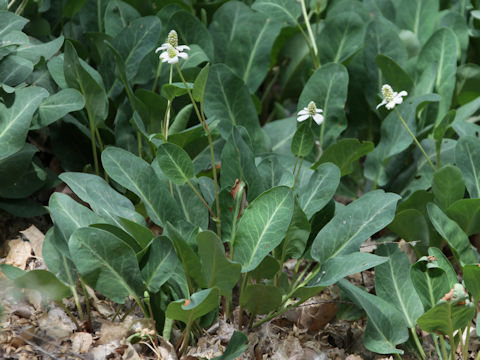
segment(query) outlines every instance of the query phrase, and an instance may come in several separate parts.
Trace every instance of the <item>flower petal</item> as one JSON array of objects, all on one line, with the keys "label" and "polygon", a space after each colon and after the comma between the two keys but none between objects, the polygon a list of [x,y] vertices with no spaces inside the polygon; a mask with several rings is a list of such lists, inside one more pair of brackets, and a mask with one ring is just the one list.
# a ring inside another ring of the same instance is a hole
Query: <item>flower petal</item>
[{"label": "flower petal", "polygon": [[155,50],[155,54],[156,53],[163,50],[167,50],[167,45],[169,44],[165,43],[163,44]]},{"label": "flower petal", "polygon": [[396,104],[394,101],[390,101],[392,102],[389,102],[386,104],[386,108],[390,110],[394,108]]},{"label": "flower petal", "polygon": [[179,47],[178,45],[176,49],[179,51],[190,50],[190,47],[186,45],[180,45]]},{"label": "flower petal", "polygon": [[382,106],[386,104],[387,103],[385,99],[381,101],[381,103],[377,105],[376,109],[377,109]]},{"label": "flower petal", "polygon": [[169,64],[173,64],[178,63],[179,59],[178,56],[174,56],[176,57],[170,57],[168,60],[168,62]]},{"label": "flower petal", "polygon": [[400,96],[398,96],[391,101],[397,104],[401,104],[403,102],[403,98]]},{"label": "flower petal", "polygon": [[316,109],[317,114],[318,113],[322,113],[324,111],[321,109]]},{"label": "flower petal", "polygon": [[402,96],[406,96],[409,94],[405,91],[402,91],[397,95]]},{"label": "flower petal", "polygon": [[301,122],[304,121],[310,117],[310,115],[302,115],[297,117],[297,121]]},{"label": "flower petal", "polygon": [[307,109],[305,108],[301,110],[296,114],[301,115],[308,115],[309,113]]},{"label": "flower petal", "polygon": [[188,54],[186,53],[180,52],[176,55],[182,58],[186,59],[188,58]]},{"label": "flower petal", "polygon": [[319,125],[324,121],[324,116],[323,116],[319,114],[315,114],[314,116],[313,114],[313,118],[315,122],[316,122],[318,126]]}]

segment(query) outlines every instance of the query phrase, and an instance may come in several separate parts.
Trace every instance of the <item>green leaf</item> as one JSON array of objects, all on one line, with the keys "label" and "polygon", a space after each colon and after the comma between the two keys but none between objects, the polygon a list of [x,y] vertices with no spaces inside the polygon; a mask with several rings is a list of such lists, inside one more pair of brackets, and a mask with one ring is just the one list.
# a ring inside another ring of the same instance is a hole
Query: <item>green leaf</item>
[{"label": "green leaf", "polygon": [[49,125],[71,112],[81,110],[85,105],[85,101],[81,93],[74,89],[69,88],[61,90],[57,93],[43,100],[38,109],[39,118],[34,128],[41,128]]},{"label": "green leaf", "polygon": [[346,255],[358,250],[361,243],[369,237],[385,227],[393,220],[397,203],[400,198],[398,195],[391,193],[386,193],[381,190],[376,190],[363,195],[362,197],[350,204],[337,210],[335,215],[329,223],[323,227],[316,237],[312,245],[311,252],[312,257],[322,264],[329,259],[339,255]]},{"label": "green leaf", "polygon": [[223,243],[216,234],[210,231],[204,231],[197,235],[198,252],[202,265],[202,271],[207,281],[207,288],[218,287],[220,295],[228,296],[231,292],[233,288],[237,283],[240,277],[241,271],[241,265],[230,260],[226,257]]},{"label": "green leaf", "polygon": [[112,187],[108,185],[104,179],[96,175],[84,173],[64,172],[59,176],[61,180],[65,182],[79,198],[89,204],[92,210],[104,218],[109,219],[111,223],[116,225],[121,228],[125,229],[125,225],[118,217],[128,218],[136,222],[141,225],[145,225],[145,221],[143,217],[135,211],[134,206],[129,199],[115,191]]},{"label": "green leaf", "polygon": [[423,306],[421,300],[416,292],[410,277],[410,271],[411,263],[406,253],[402,252],[396,244],[387,244],[378,246],[376,254],[387,257],[388,261],[385,263],[377,266],[375,270],[375,291],[378,296],[396,307],[402,314],[409,328],[415,328],[417,319],[423,314]]},{"label": "green leaf", "polygon": [[117,36],[121,31],[129,26],[132,21],[140,17],[139,13],[134,7],[127,3],[123,1],[119,0],[113,0],[108,2],[105,10],[104,19],[105,33],[113,37]]},{"label": "green leaf", "polygon": [[165,228],[166,234],[172,242],[177,254],[180,261],[182,263],[183,269],[186,275],[194,279],[198,286],[203,287],[207,287],[205,275],[202,269],[202,265],[199,258],[192,248],[187,242],[181,234],[169,223],[167,223]]},{"label": "green leaf", "polygon": [[[372,21],[367,25],[364,43],[364,59],[365,67],[367,72],[366,81],[363,86],[366,98],[371,108],[376,107],[377,94],[381,89],[382,85],[389,82],[384,78],[382,70],[377,66],[376,59],[379,54],[386,56],[400,64],[405,64],[407,59],[407,52],[399,36],[399,29],[389,21],[381,16],[379,17],[374,17]],[[400,88],[403,90],[410,91],[410,88]]]},{"label": "green leaf", "polygon": [[2,38],[9,33],[15,30],[22,30],[25,25],[29,22],[29,20],[18,15],[12,12],[4,10],[0,10],[0,38]]},{"label": "green leaf", "polygon": [[434,257],[430,259],[430,266],[437,266],[443,270],[446,274],[448,279],[449,289],[453,288],[456,283],[458,282],[457,275],[453,267],[447,257],[443,254],[442,250],[436,247],[429,247],[428,250],[428,255]]},{"label": "green leaf", "polygon": [[160,236],[155,238],[149,248],[148,254],[145,259],[145,264],[141,270],[141,274],[145,284],[145,286],[150,292],[154,293],[158,292],[163,284],[169,279],[179,263],[175,250],[170,240],[165,236]]},{"label": "green leaf", "polygon": [[14,280],[19,277],[20,277],[28,272],[15,266],[8,264],[0,264],[0,269],[6,277],[7,276],[10,280]]},{"label": "green leaf", "polygon": [[302,186],[298,187],[295,191],[298,195],[299,202],[308,219],[311,219],[313,215],[322,209],[332,198],[340,182],[340,172],[337,166],[330,163],[326,163],[317,167],[310,177],[309,181]]},{"label": "green leaf", "polygon": [[30,289],[40,291],[42,295],[60,303],[63,299],[71,296],[70,288],[57,279],[54,274],[46,270],[33,270],[27,272],[21,276],[15,278],[14,282],[17,287]]},{"label": "green leaf", "polygon": [[[449,111],[456,82],[455,76],[457,67],[456,65],[457,59],[457,40],[454,32],[448,28],[441,28],[436,31],[422,48],[417,61],[417,68],[420,74],[429,70],[433,63],[437,64],[434,88],[438,94],[442,97],[439,103],[439,108],[436,122],[439,122],[445,115]],[[429,20],[433,17],[428,16]]]},{"label": "green leaf", "polygon": [[85,4],[87,0],[67,0],[65,4],[63,5],[62,10],[62,15],[65,17],[72,19],[82,8]]},{"label": "green leaf", "polygon": [[367,324],[364,334],[364,342],[365,346],[368,350],[382,354],[396,353],[397,354],[403,354],[403,351],[396,348],[397,345],[407,341],[409,334],[403,316],[395,307],[381,298],[370,294],[365,291],[358,288],[346,280],[340,280],[338,284],[340,288],[344,291],[353,302],[364,309],[367,314]]},{"label": "green leaf", "polygon": [[235,237],[233,241],[234,260],[242,263],[242,272],[248,272],[256,268],[267,254],[280,244],[284,237],[290,223],[293,213],[294,204],[293,195],[290,189],[284,186],[279,186],[266,191],[253,201],[249,205],[244,211],[242,216],[238,224],[238,229]]},{"label": "green leaf", "polygon": [[210,65],[208,62],[202,69],[197,76],[194,83],[192,94],[193,98],[200,103],[203,103],[204,100],[205,90],[209,74]]},{"label": "green leaf", "polygon": [[[174,199],[176,200],[180,210],[183,214],[184,218],[191,224],[197,226],[202,229],[208,229],[209,215],[208,210],[203,203],[196,194],[195,194],[190,186],[186,184],[181,186],[177,185],[173,185],[173,191]],[[198,186],[195,184],[192,185],[198,190]],[[222,217],[222,225],[224,219]]]},{"label": "green leaf", "polygon": [[254,199],[266,189],[265,183],[261,177],[255,164],[255,159],[248,136],[243,128],[238,127],[234,127],[227,142],[223,148],[221,155],[222,172],[221,181],[222,188],[233,186],[237,179],[246,183],[248,187],[247,198],[250,201]]},{"label": "green leaf", "polygon": [[21,177],[25,175],[31,165],[33,156],[38,150],[36,147],[29,143],[25,143],[25,146],[21,150],[6,158],[0,161],[0,188],[6,188],[11,186],[15,183],[20,180]]},{"label": "green leaf", "polygon": [[280,262],[271,255],[267,255],[257,267],[253,270],[250,273],[251,278],[256,280],[257,284],[258,283],[265,279],[273,279],[274,277],[279,271],[281,267]]},{"label": "green leaf", "polygon": [[375,267],[388,261],[388,258],[374,255],[369,253],[358,252],[354,252],[347,255],[342,255],[329,259],[321,268],[320,272],[308,283],[308,287],[324,287],[332,285],[347,276],[364,271],[371,268]]},{"label": "green leaf", "polygon": [[480,267],[477,263],[476,265],[466,265],[463,269],[463,277],[466,287],[469,292],[473,297],[476,304],[480,299]]},{"label": "green leaf", "polygon": [[[337,64],[327,64],[318,69],[309,79],[305,85],[299,99],[297,107],[297,112],[307,106],[310,101],[314,101],[318,109],[323,109],[324,123],[322,123],[326,130],[323,145],[336,138],[344,128],[341,124],[345,125],[344,114],[344,107],[347,97],[347,91],[349,79],[348,72],[344,66]],[[319,137],[321,127],[317,127],[314,131]]]},{"label": "green leaf", "polygon": [[[389,159],[394,155],[398,154],[408,148],[413,141],[412,138],[403,126],[396,111],[392,111],[383,121],[381,127],[381,138],[375,149],[368,155],[365,164],[365,169],[364,173],[366,177],[382,186],[386,184],[389,179],[386,171]],[[406,98],[401,106],[398,107],[399,112],[413,133],[416,134],[416,117],[417,107],[424,102],[432,102],[439,101],[440,97],[435,94],[426,95]]]},{"label": "green leaf", "polygon": [[480,232],[480,199],[460,199],[454,203],[448,208],[446,212],[447,216],[455,221],[462,229],[468,236],[475,234]]},{"label": "green leaf", "polygon": [[84,67],[80,60],[74,47],[70,41],[65,42],[64,63],[63,65],[66,83],[67,83],[69,87],[76,89],[81,92],[85,100],[85,105],[88,115],[96,126],[100,125],[106,118],[108,113],[108,101],[106,93],[102,83],[98,82],[96,78]]},{"label": "green leaf", "polygon": [[113,301],[122,305],[130,294],[139,298],[143,297],[144,288],[140,271],[134,251],[122,241],[111,233],[95,228],[80,228],[75,231],[70,238],[69,243],[69,249],[73,260],[84,280],[96,290]]},{"label": "green leaf", "polygon": [[174,29],[177,31],[179,38],[179,44],[184,44],[188,45],[195,44],[199,45],[203,50],[209,59],[213,59],[213,45],[212,38],[209,32],[201,21],[191,13],[184,10],[176,12],[170,17],[165,29]]},{"label": "green leaf", "polygon": [[147,162],[125,150],[113,147],[109,147],[102,152],[102,163],[105,169],[111,178],[123,186],[135,193],[142,200],[151,219],[158,225],[164,226],[168,220],[175,224],[182,219],[177,205],[166,187],[162,186],[152,167]]},{"label": "green leaf", "polygon": [[413,209],[400,210],[397,212],[393,221],[388,227],[391,230],[406,241],[411,242],[416,241],[420,241],[423,246],[428,246],[430,238],[430,234],[427,221],[424,215],[419,210],[411,208]]},{"label": "green leaf", "polygon": [[413,32],[418,38],[422,44],[426,42],[435,29],[436,23],[436,17],[431,14],[437,14],[439,9],[438,0],[418,0],[414,1],[406,0],[402,0],[397,4],[397,16],[396,18],[399,28],[403,29],[407,29]]},{"label": "green leaf", "polygon": [[[215,64],[210,67],[209,74],[207,81],[205,90],[204,111],[207,118],[215,118],[220,119],[220,123],[218,127],[224,139],[228,138],[232,132],[232,128],[238,125],[245,127],[253,143],[255,148],[259,146],[264,147],[263,141],[263,137],[255,107],[248,91],[242,80],[238,77],[224,64]],[[257,143],[262,142],[262,144]]]},{"label": "green leaf", "polygon": [[307,121],[300,124],[297,129],[293,137],[291,145],[291,150],[294,155],[302,157],[305,157],[310,154],[314,146],[314,134],[308,121]]},{"label": "green leaf", "polygon": [[444,137],[449,127],[450,127],[456,116],[456,111],[454,110],[450,110],[442,119],[441,121],[435,124],[433,131],[433,138],[438,141],[441,141]]},{"label": "green leaf", "polygon": [[91,224],[90,227],[100,229],[110,233],[114,235],[121,240],[126,244],[132,248],[136,254],[138,260],[141,260],[143,256],[147,249],[145,249],[137,242],[135,238],[128,233],[122,229],[114,225],[110,224]]},{"label": "green leaf", "polygon": [[270,17],[278,21],[282,21],[289,26],[296,27],[298,23],[297,19],[301,16],[301,9],[300,5],[297,1],[293,0],[256,0],[252,6],[252,9],[261,12]]},{"label": "green leaf", "polygon": [[40,61],[42,57],[47,60],[54,56],[58,52],[62,46],[65,38],[61,36],[51,41],[46,43],[32,44],[23,44],[16,49],[16,54],[24,58],[29,60],[36,65]]},{"label": "green leaf", "polygon": [[248,349],[248,337],[242,332],[238,331],[234,331],[233,335],[232,335],[223,355],[213,358],[213,360],[235,360]]},{"label": "green leaf", "polygon": [[208,313],[218,307],[220,297],[219,296],[219,290],[215,287],[210,289],[202,290],[193,294],[189,300],[178,300],[170,303],[166,310],[166,316],[171,319],[182,321],[186,324]]},{"label": "green leaf", "polygon": [[80,204],[67,195],[57,192],[55,192],[50,196],[48,209],[50,213],[57,230],[55,238],[61,240],[61,242],[56,244],[57,250],[58,250],[65,255],[71,257],[68,248],[68,241],[73,232],[79,228],[88,226],[94,223],[102,223],[103,219],[84,206]]},{"label": "green leaf", "polygon": [[3,84],[14,87],[24,82],[33,71],[34,64],[30,61],[22,57],[15,55],[10,55],[0,61],[0,82]]},{"label": "green leaf", "polygon": [[307,245],[307,242],[310,234],[311,228],[310,224],[306,215],[299,204],[298,200],[295,198],[294,209],[292,219],[286,233],[285,239],[282,245],[282,256],[281,261],[291,258],[300,258],[303,254]]},{"label": "green leaf", "polygon": [[359,15],[352,11],[347,11],[327,17],[324,27],[319,36],[322,40],[319,44],[319,49],[320,59],[322,63],[327,63],[331,62],[338,63],[342,63],[358,51],[363,42],[365,23]]},{"label": "green leaf", "polygon": [[57,248],[57,244],[61,243],[63,240],[59,238],[58,226],[54,226],[47,231],[42,247],[42,257],[49,271],[53,273],[56,277],[70,287],[75,287],[78,279],[78,273],[74,264],[70,258]]},{"label": "green leaf", "polygon": [[431,261],[428,257],[423,257],[411,266],[410,274],[413,284],[426,312],[437,304],[437,303],[450,289],[448,277],[445,272],[435,261]]},{"label": "green leaf", "polygon": [[480,164],[478,160],[480,156],[480,139],[472,136],[464,136],[459,139],[455,148],[455,158],[456,164],[463,174],[463,178],[465,179],[466,186],[471,198],[480,198]]},{"label": "green leaf", "polygon": [[450,165],[446,165],[436,171],[433,178],[432,191],[435,197],[435,201],[444,211],[457,200],[464,198],[465,188],[465,184],[463,180],[462,173],[457,167]]},{"label": "green leaf", "polygon": [[282,299],[282,292],[280,288],[272,285],[256,284],[252,284],[245,287],[245,288],[240,299],[240,304],[254,316],[260,314],[266,314],[271,311],[275,310],[281,305]]},{"label": "green leaf", "polygon": [[471,245],[468,237],[459,226],[459,225],[449,218],[438,206],[433,203],[428,203],[427,208],[429,217],[433,225],[437,231],[447,242],[459,261],[461,266],[468,264],[473,264],[478,262],[478,255]]},{"label": "green leaf", "polygon": [[162,26],[158,17],[154,16],[146,16],[134,20],[115,37],[112,44],[123,59],[125,64],[125,69],[127,80],[133,79],[139,70],[140,65],[143,59],[154,49],[158,42]]},{"label": "green leaf", "polygon": [[453,303],[450,301],[438,304],[421,316],[418,320],[419,327],[423,330],[430,333],[440,333],[444,335],[452,334],[456,330],[465,328],[475,316],[475,308],[473,304],[469,302],[470,303],[464,305]]},{"label": "green leaf", "polygon": [[399,64],[393,59],[388,56],[382,54],[378,54],[375,59],[375,63],[381,71],[386,83],[390,84],[394,89],[401,89],[410,92],[414,85],[413,81],[411,78]]},{"label": "green leaf", "polygon": [[194,170],[193,163],[186,151],[177,145],[170,143],[163,143],[157,149],[157,155],[156,160],[165,175],[173,182],[178,185],[182,185],[189,182],[195,175]]},{"label": "green leaf", "polygon": [[320,158],[311,168],[316,169],[321,164],[328,162],[332,163],[339,167],[341,172],[341,177],[350,174],[353,170],[353,162],[354,162],[374,150],[374,144],[369,141],[363,141],[361,142],[357,139],[350,139],[346,138],[340,140],[334,144],[325,149]]},{"label": "green leaf", "polygon": [[15,101],[8,109],[2,102],[0,105],[0,160],[5,159],[20,150],[24,147],[27,135],[33,115],[42,100],[48,96],[48,92],[44,89],[40,87],[32,87],[34,86],[20,89],[15,91]]}]

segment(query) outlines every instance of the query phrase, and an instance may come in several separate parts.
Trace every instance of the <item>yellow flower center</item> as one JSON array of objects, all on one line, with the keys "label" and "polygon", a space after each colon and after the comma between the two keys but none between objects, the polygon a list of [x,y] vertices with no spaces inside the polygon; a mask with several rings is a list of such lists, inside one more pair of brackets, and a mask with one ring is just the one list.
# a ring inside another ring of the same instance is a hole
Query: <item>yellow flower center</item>
[{"label": "yellow flower center", "polygon": [[168,35],[167,41],[171,46],[175,48],[178,47],[178,36],[176,31],[175,30],[171,30]]},{"label": "yellow flower center", "polygon": [[394,93],[392,87],[388,85],[383,85],[382,88],[382,93],[383,97],[387,102],[391,102],[394,98]]},{"label": "yellow flower center", "polygon": [[316,110],[317,110],[315,103],[312,101],[308,104],[307,108],[309,115],[310,115],[312,116],[316,114]]},{"label": "yellow flower center", "polygon": [[170,46],[168,46],[167,51],[167,53],[170,58],[175,58],[173,57],[177,56],[177,52],[174,47]]}]

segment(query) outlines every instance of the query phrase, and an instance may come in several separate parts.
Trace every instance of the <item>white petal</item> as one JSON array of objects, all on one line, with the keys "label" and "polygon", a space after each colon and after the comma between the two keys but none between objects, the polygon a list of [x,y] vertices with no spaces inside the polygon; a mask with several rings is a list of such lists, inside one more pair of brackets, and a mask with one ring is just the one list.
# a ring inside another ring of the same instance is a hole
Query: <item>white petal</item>
[{"label": "white petal", "polygon": [[392,102],[388,102],[386,105],[386,108],[390,110],[394,108],[396,104],[395,103],[394,101],[390,101]]},{"label": "white petal", "polygon": [[377,109],[382,106],[386,104],[387,103],[385,99],[381,101],[381,103],[377,105],[376,109]]},{"label": "white petal", "polygon": [[155,54],[156,53],[163,50],[167,50],[167,45],[169,44],[165,43],[163,44],[155,50]]},{"label": "white petal", "polygon": [[397,104],[401,104],[403,102],[403,98],[399,96],[398,96],[391,101]]},{"label": "white petal", "polygon": [[182,58],[187,59],[188,57],[188,55],[189,54],[180,52],[176,55]]},{"label": "white petal", "polygon": [[321,109],[316,109],[317,114],[318,113],[322,113],[324,111]]},{"label": "white petal", "polygon": [[402,91],[397,95],[402,96],[406,96],[409,94],[405,91]]},{"label": "white petal", "polygon": [[168,59],[169,57],[168,52],[162,52],[159,57],[161,58],[159,59]]},{"label": "white petal", "polygon": [[169,64],[173,64],[178,63],[179,59],[178,56],[172,57],[174,58],[170,57],[168,61]]},{"label": "white petal", "polygon": [[301,110],[296,114],[301,115],[308,115],[309,113],[307,109],[305,108]]},{"label": "white petal", "polygon": [[176,49],[179,51],[190,50],[190,47],[186,45],[180,45],[179,47],[178,45]]},{"label": "white petal", "polygon": [[315,122],[319,125],[323,122],[324,118],[323,116],[319,114],[315,114],[314,116],[313,114],[313,118]]},{"label": "white petal", "polygon": [[310,115],[302,115],[297,117],[297,121],[301,122],[304,121],[310,117]]}]

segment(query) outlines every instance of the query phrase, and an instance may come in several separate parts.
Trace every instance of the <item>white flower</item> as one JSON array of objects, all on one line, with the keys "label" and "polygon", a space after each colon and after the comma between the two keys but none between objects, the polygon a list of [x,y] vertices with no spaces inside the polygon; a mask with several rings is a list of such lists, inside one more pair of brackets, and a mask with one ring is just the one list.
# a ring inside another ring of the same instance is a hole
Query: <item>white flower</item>
[{"label": "white flower", "polygon": [[163,51],[160,56],[161,62],[167,62],[171,64],[177,63],[179,61],[179,57],[186,59],[188,58],[188,54],[183,51],[191,49],[185,45],[178,45],[178,36],[175,30],[171,30],[168,35],[167,42],[163,44],[155,50],[155,54],[160,51]]},{"label": "white flower", "polygon": [[[173,64],[178,63],[180,57],[181,58],[187,59],[189,54],[179,51],[175,48],[169,44],[166,44],[166,51],[162,52],[160,55],[160,59],[164,62],[168,62],[169,64]],[[155,52],[159,51],[160,47],[159,49]]]},{"label": "white flower", "polygon": [[318,109],[316,108],[316,104],[312,101],[311,100],[307,107],[304,108],[298,112],[297,121],[301,122],[311,117],[319,126],[323,121],[325,117],[319,113],[323,112],[322,109]]},{"label": "white flower", "polygon": [[377,105],[376,109],[383,105],[386,105],[386,108],[390,110],[394,108],[397,104],[401,104],[403,101],[403,96],[407,96],[409,94],[405,91],[401,91],[400,93],[394,92],[391,86],[387,84],[386,84],[382,86],[382,93],[383,99],[381,103]]}]

